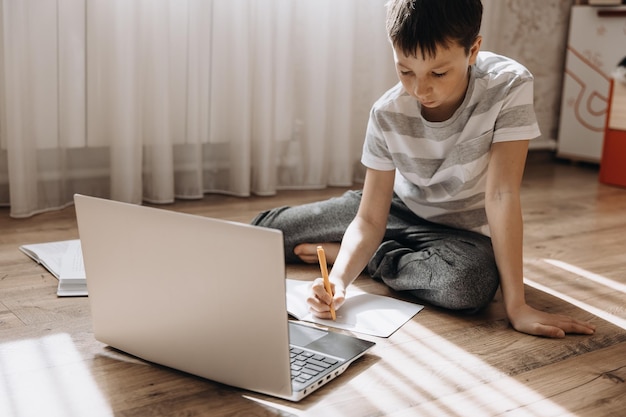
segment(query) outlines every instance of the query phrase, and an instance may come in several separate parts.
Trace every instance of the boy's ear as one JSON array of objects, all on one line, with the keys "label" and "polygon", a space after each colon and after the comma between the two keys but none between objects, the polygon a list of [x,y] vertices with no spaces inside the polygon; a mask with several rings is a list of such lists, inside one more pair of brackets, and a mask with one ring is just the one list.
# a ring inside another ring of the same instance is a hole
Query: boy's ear
[{"label": "boy's ear", "polygon": [[477,56],[478,52],[479,52],[482,41],[482,36],[478,35],[475,41],[470,50],[469,57],[469,65],[473,65],[475,63]]}]

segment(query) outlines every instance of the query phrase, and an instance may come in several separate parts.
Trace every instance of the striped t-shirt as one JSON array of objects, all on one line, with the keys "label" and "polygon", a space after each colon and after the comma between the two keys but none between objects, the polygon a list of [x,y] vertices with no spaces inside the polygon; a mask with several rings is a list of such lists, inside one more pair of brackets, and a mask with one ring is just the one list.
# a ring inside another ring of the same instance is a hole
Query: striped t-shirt
[{"label": "striped t-shirt", "polygon": [[430,221],[490,235],[485,209],[485,186],[491,143],[531,139],[540,135],[533,106],[533,77],[525,67],[511,59],[488,52],[479,52],[476,62],[471,68],[469,85],[463,102],[450,119],[442,122],[429,122],[422,117],[419,102],[408,94],[400,83],[385,93],[372,107],[361,161],[366,167],[378,170],[396,170],[394,191],[415,214]]}]

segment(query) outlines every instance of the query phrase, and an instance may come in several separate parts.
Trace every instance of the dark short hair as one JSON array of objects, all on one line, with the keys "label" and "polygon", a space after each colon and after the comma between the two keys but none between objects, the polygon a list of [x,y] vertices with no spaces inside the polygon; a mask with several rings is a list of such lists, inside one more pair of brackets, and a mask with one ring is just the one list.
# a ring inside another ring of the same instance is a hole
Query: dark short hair
[{"label": "dark short hair", "polygon": [[456,42],[465,49],[467,55],[480,32],[483,7],[480,0],[390,0],[387,4],[387,12],[386,27],[389,38],[394,46],[399,49],[407,56],[416,56],[419,50],[423,58],[434,57],[438,46],[449,48],[452,42]]}]

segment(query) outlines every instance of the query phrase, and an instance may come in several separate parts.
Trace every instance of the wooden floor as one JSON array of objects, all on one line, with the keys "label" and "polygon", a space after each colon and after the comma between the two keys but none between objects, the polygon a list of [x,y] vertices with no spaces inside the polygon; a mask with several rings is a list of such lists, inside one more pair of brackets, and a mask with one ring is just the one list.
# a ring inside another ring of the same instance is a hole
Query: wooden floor
[{"label": "wooden floor", "polygon": [[[557,162],[544,158],[533,158],[524,179],[523,194],[525,223],[525,268],[527,299],[531,304],[549,311],[571,314],[597,324],[595,336],[571,336],[559,341],[523,335],[509,328],[499,294],[485,313],[474,317],[457,316],[428,306],[389,339],[372,338],[378,345],[342,376],[300,403],[291,403],[229,387],[141,361],[94,341],[90,320],[89,298],[56,298],[56,279],[17,250],[19,244],[78,238],[73,207],[23,220],[9,219],[8,209],[0,209],[0,416],[298,416],[547,416],[626,416],[626,189],[598,184],[596,167]],[[261,209],[322,199],[341,192],[341,188],[322,191],[284,192],[275,197],[245,199],[212,195],[201,201],[180,202],[163,208],[247,222]],[[319,275],[316,266],[290,267],[287,274],[292,278],[309,279]],[[370,292],[394,295],[381,285],[361,276],[356,285]]]}]

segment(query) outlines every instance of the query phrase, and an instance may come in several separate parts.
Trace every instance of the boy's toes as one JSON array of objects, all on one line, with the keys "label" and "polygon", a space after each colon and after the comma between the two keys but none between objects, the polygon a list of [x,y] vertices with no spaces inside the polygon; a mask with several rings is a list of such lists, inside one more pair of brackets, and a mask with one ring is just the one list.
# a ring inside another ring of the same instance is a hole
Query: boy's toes
[{"label": "boy's toes", "polygon": [[303,262],[308,263],[318,263],[317,248],[318,246],[322,246],[324,248],[328,264],[334,264],[337,257],[339,251],[340,245],[339,243],[319,243],[315,244],[309,243],[302,243],[304,244],[297,245],[294,249],[294,254],[298,256]]},{"label": "boy's toes", "polygon": [[298,256],[303,262],[308,263],[314,263],[318,262],[317,253],[317,245],[305,243],[299,245],[294,248],[294,254]]}]

